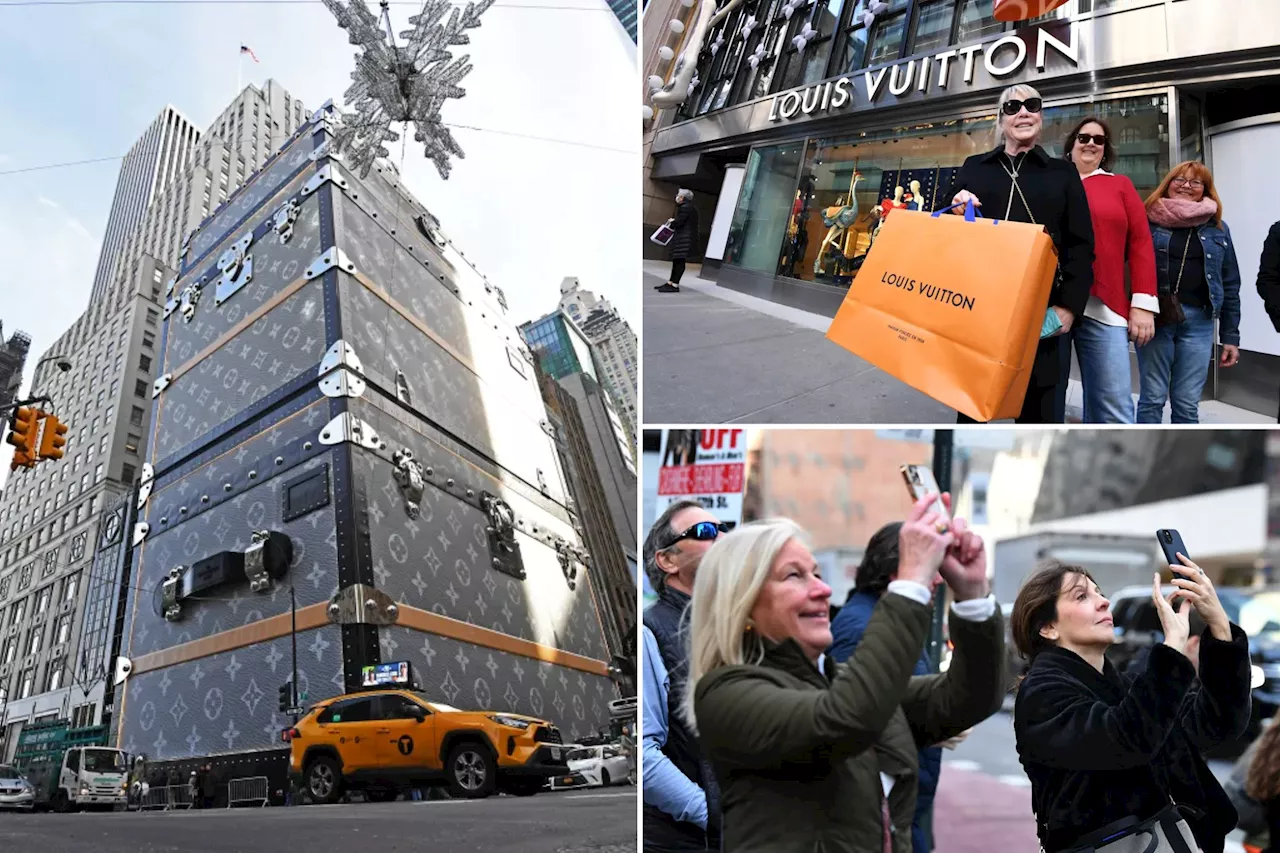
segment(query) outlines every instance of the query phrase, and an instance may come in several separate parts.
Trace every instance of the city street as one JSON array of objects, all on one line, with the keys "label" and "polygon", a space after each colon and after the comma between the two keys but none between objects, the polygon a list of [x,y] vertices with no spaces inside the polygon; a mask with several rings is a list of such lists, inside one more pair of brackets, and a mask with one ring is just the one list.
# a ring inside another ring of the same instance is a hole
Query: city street
[{"label": "city street", "polygon": [[637,792],[634,788],[542,794],[527,798],[497,796],[486,799],[315,806],[134,813],[52,814],[0,814],[0,834],[6,850],[40,851],[44,853],[159,853],[176,850],[185,853],[237,853],[254,850],[304,850],[308,853],[350,853],[359,849],[381,853],[427,849],[497,853],[636,853]]},{"label": "city street", "polygon": [[[683,277],[680,294],[661,294],[652,289],[663,282],[671,267],[665,262],[645,261],[644,266],[644,422],[651,424],[799,424],[938,424],[955,422],[955,412],[826,339],[830,318],[739,293],[698,277],[699,266],[691,267]],[[1276,423],[1273,419],[1216,401],[1203,401],[1200,406],[1201,423]],[[1072,379],[1067,398],[1067,422],[1079,423],[1082,417],[1081,383]]]},{"label": "city street", "polygon": [[[936,853],[984,853],[991,850],[1036,850],[1038,845],[1031,805],[1030,784],[1017,758],[1011,709],[992,716],[975,728],[968,738],[953,751],[944,750],[942,772],[935,804],[934,822]],[[1209,761],[1210,768],[1219,779],[1224,779],[1231,769],[1230,761]],[[1238,830],[1228,837],[1226,853],[1240,853],[1242,833]]]}]

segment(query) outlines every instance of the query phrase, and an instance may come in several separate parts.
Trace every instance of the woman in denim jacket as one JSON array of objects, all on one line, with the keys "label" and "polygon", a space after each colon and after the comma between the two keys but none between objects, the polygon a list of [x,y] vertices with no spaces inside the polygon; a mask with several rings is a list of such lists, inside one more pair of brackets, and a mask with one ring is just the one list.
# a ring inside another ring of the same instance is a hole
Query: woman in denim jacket
[{"label": "woman in denim jacket", "polygon": [[1222,218],[1222,205],[1216,193],[1209,169],[1203,163],[1188,161],[1175,166],[1145,202],[1155,250],[1158,293],[1166,299],[1171,293],[1181,305],[1186,319],[1177,324],[1158,325],[1150,342],[1136,349],[1142,383],[1136,421],[1141,424],[1160,424],[1166,399],[1171,401],[1171,423],[1198,423],[1198,405],[1213,354],[1215,320],[1220,322],[1219,335],[1223,347],[1219,363],[1224,368],[1235,365],[1239,357],[1240,273],[1229,229]]}]

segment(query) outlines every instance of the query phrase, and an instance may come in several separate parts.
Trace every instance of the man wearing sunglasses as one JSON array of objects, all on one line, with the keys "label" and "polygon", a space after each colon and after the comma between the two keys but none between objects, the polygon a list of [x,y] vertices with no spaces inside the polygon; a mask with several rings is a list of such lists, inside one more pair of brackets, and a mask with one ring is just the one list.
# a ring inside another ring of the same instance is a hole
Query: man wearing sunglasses
[{"label": "man wearing sunglasses", "polygon": [[695,735],[688,729],[678,711],[687,685],[688,654],[686,613],[699,564],[715,540],[732,525],[720,522],[696,501],[674,501],[661,515],[646,536],[643,548],[645,572],[659,599],[643,613],[642,642],[642,722],[644,851],[648,852],[720,850],[720,821],[719,790],[710,764],[703,757]]}]

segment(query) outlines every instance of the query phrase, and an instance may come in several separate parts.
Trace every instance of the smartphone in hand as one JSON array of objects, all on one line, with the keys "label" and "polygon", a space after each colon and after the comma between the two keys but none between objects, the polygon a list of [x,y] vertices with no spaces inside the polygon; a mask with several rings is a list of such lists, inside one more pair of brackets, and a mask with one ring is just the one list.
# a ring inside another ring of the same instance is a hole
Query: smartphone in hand
[{"label": "smartphone in hand", "polygon": [[[1167,564],[1172,565],[1183,565],[1176,555],[1180,553],[1190,559],[1188,552],[1180,534],[1176,529],[1161,529],[1156,532],[1157,539],[1161,548]],[[1174,612],[1179,612],[1183,603],[1183,599],[1178,599],[1174,604],[1173,608]],[[1174,577],[1179,577],[1175,573]]]},{"label": "smartphone in hand", "polygon": [[914,501],[918,501],[926,495],[931,493],[935,495],[935,500],[931,509],[949,522],[950,516],[941,498],[941,492],[933,472],[928,466],[918,465],[901,465],[900,470],[909,491]]},{"label": "smartphone in hand", "polygon": [[1191,559],[1180,533],[1175,529],[1160,529],[1155,533],[1165,558],[1166,563],[1172,565],[1182,565],[1176,554],[1180,553]]}]

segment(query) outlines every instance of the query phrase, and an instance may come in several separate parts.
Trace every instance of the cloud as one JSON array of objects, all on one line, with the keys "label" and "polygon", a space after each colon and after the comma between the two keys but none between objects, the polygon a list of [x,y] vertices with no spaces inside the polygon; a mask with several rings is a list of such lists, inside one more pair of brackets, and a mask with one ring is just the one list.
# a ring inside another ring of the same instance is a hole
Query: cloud
[{"label": "cloud", "polygon": [[58,209],[59,205],[55,202],[43,196],[38,196],[38,202],[43,205],[51,208]]}]

